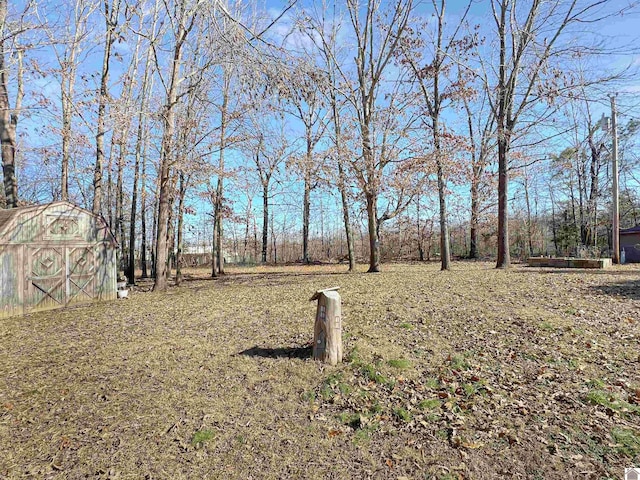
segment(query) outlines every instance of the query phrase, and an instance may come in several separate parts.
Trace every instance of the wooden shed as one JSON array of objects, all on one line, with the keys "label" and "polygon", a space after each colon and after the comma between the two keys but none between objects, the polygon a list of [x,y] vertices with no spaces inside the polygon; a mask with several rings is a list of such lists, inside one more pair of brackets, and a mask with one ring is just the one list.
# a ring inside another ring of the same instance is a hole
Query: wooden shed
[{"label": "wooden shed", "polygon": [[116,257],[117,243],[103,218],[70,203],[61,201],[50,204],[0,210],[0,318],[68,306],[74,304],[116,298]]}]

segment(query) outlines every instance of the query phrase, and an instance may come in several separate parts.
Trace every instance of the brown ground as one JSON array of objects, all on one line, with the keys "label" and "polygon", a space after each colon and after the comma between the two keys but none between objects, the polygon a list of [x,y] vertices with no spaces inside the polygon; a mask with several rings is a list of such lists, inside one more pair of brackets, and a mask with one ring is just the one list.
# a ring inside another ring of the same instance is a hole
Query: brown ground
[{"label": "brown ground", "polygon": [[[163,295],[137,290],[130,299],[0,321],[0,478],[323,478],[482,478],[623,478],[625,466],[640,466],[640,268],[628,265],[604,272],[543,270],[520,267],[498,272],[490,264],[456,263],[452,272],[440,272],[437,265],[385,265],[383,274],[344,274],[344,266],[232,269],[224,279],[208,280],[205,271],[192,271],[190,280]],[[325,367],[309,358],[315,306],[307,300],[316,289],[341,285],[346,362],[337,367]]]}]

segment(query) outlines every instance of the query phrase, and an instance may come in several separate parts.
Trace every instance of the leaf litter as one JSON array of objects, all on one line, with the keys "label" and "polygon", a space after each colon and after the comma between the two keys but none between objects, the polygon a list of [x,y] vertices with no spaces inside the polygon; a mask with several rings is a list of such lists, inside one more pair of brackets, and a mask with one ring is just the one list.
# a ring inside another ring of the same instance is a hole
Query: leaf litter
[{"label": "leaf litter", "polygon": [[[629,265],[602,271],[530,269],[519,267],[500,272],[487,263],[458,263],[451,272],[440,272],[435,264],[389,264],[382,274],[346,274],[341,266],[229,268],[230,275],[212,281],[204,270],[187,271],[187,281],[163,294],[153,293],[143,284],[126,300],[7,319],[0,324],[0,477],[15,478],[524,478],[619,478],[626,467],[640,464],[640,272]],[[310,360],[315,305],[307,300],[316,289],[341,285],[345,362],[334,368]]]}]

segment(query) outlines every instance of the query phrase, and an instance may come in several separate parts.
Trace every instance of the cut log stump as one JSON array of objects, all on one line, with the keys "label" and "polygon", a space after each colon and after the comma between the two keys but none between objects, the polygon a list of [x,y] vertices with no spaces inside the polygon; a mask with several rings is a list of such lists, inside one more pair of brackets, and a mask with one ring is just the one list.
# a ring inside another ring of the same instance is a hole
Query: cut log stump
[{"label": "cut log stump", "polygon": [[310,301],[318,300],[314,329],[313,358],[332,365],[342,362],[343,351],[342,346],[342,331],[341,298],[337,291],[340,287],[334,287],[326,289],[319,290],[311,297]]}]

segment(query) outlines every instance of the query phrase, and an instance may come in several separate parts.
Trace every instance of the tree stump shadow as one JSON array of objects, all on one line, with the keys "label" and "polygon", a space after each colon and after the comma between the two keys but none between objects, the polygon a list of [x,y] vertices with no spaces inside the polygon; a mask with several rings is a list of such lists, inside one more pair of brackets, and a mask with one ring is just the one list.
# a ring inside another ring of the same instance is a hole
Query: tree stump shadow
[{"label": "tree stump shadow", "polygon": [[240,352],[238,354],[252,357],[275,358],[286,358],[307,359],[312,357],[312,345],[308,345],[297,347],[283,347],[271,348],[261,347],[255,346]]}]

